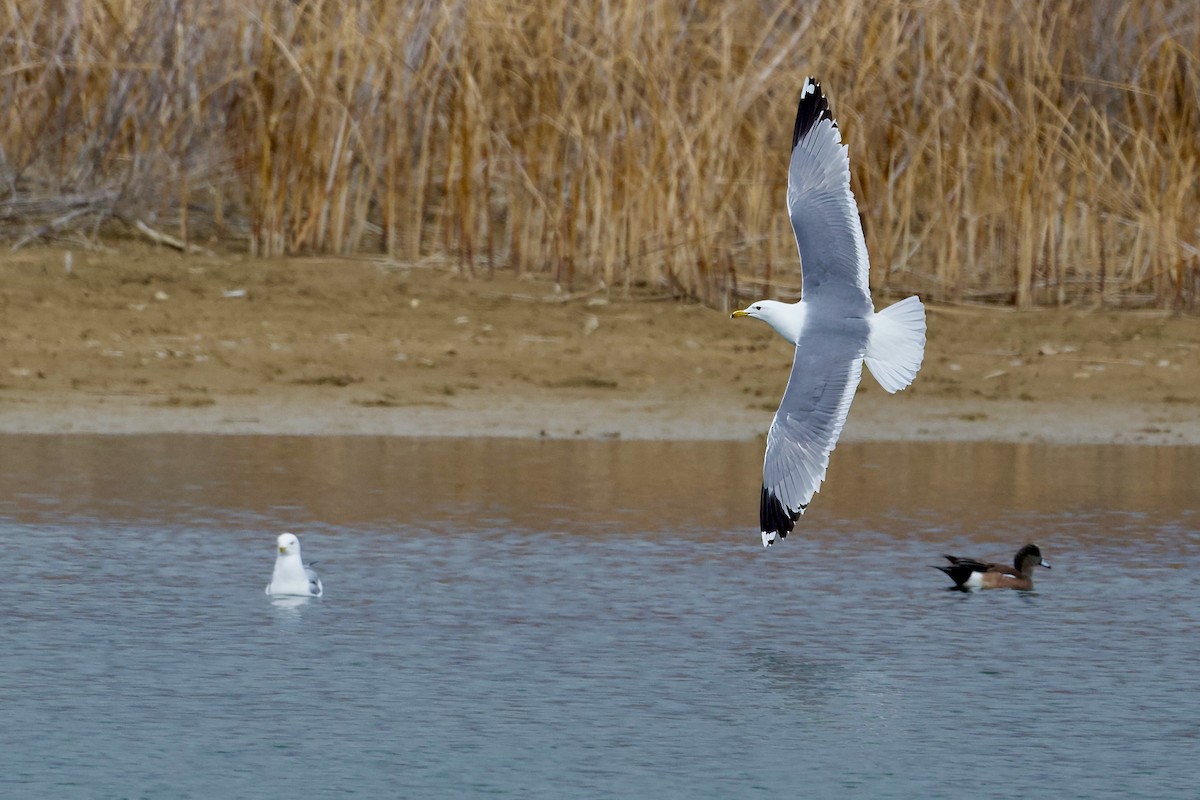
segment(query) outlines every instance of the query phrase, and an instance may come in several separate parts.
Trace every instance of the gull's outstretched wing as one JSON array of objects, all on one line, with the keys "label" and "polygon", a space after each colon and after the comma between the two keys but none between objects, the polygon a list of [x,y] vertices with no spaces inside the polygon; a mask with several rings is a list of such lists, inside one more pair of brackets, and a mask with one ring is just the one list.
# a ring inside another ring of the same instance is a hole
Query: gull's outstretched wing
[{"label": "gull's outstretched wing", "polygon": [[777,535],[785,537],[818,490],[825,476],[829,458],[843,427],[860,380],[868,331],[866,320],[843,319],[839,320],[810,314],[801,332],[788,385],[767,437],[759,520],[766,545]]},{"label": "gull's outstretched wing", "polygon": [[787,534],[819,488],[860,380],[873,311],[868,285],[869,265],[860,219],[851,189],[847,150],[818,81],[807,78],[798,105],[788,177],[787,207],[802,261],[804,315],[789,383],[768,434],[759,518],[765,544]]},{"label": "gull's outstretched wing", "polygon": [[806,79],[797,110],[788,178],[787,205],[802,264],[804,299],[810,303],[821,301],[826,296],[845,307],[847,315],[869,316],[873,310],[869,292],[869,262],[858,208],[851,191],[848,152],[819,83],[811,77]]}]

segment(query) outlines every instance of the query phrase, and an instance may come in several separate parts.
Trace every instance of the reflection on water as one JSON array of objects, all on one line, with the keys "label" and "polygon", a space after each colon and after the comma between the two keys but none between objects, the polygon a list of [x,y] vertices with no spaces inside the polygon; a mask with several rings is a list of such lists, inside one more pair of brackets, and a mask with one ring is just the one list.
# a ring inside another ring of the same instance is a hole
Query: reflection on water
[{"label": "reflection on water", "polygon": [[315,598],[310,597],[290,595],[291,596],[270,596],[271,605],[282,612],[297,612]]},{"label": "reflection on water", "polygon": [[[844,445],[797,536],[764,552],[755,529],[761,447],[754,443],[555,442],[289,438],[4,437],[0,451],[0,539],[7,575],[0,603],[0,795],[7,797],[356,795],[361,796],[795,796],[948,797],[961,795],[963,773],[999,776],[970,790],[985,797],[1037,792],[1056,797],[1191,797],[1200,714],[1200,590],[1190,568],[1200,554],[1196,449],[932,444]],[[1004,561],[1025,541],[1037,541],[1055,569],[1038,573],[1034,592],[957,593],[933,566],[943,550]],[[297,531],[326,582],[324,598],[267,598],[276,534]]]},{"label": "reflection on water", "polygon": [[[186,518],[204,515],[266,517],[280,523],[340,526],[400,521],[425,525],[513,524],[532,530],[590,534],[606,531],[679,530],[753,528],[756,523],[762,448],[752,443],[400,439],[366,437],[74,436],[6,436],[0,460],[0,513],[27,520],[97,514],[125,520]],[[918,518],[927,512],[953,521],[955,530],[987,541],[996,514],[1149,513],[1187,497],[1200,468],[1199,448],[907,443],[845,444],[835,452],[827,481],[801,526],[822,527],[862,513]]]}]

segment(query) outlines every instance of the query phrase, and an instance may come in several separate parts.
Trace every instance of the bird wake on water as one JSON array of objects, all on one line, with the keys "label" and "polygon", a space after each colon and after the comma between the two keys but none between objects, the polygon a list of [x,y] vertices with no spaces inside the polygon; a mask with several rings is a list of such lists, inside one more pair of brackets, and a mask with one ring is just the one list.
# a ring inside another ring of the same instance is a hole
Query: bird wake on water
[{"label": "bird wake on water", "polygon": [[865,364],[880,385],[891,394],[907,387],[915,378],[924,356],[926,323],[923,303],[914,295],[875,313],[869,289],[869,262],[857,205],[851,191],[848,152],[819,83],[808,77],[802,90],[796,117],[788,176],[787,206],[802,263],[802,299],[795,304],[763,299],[731,315],[763,320],[797,348],[787,387],[768,432],[760,504],[760,524],[763,546],[769,546],[792,531],[824,480],[830,455],[842,430]]}]

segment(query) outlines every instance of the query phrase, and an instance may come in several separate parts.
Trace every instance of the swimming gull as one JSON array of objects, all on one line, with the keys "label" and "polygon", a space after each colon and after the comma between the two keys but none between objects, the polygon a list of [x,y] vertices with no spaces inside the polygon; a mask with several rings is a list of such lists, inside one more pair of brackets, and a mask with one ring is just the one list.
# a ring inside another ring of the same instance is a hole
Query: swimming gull
[{"label": "swimming gull", "polygon": [[905,388],[914,380],[925,353],[925,312],[921,301],[914,295],[875,313],[869,289],[869,262],[860,218],[850,184],[848,152],[818,81],[808,77],[802,90],[796,116],[788,177],[787,206],[802,264],[802,299],[795,304],[762,299],[731,315],[763,320],[797,348],[785,393],[768,432],[760,505],[760,527],[764,547],[789,534],[824,480],[830,455],[841,433],[865,363],[879,384],[890,394]]},{"label": "swimming gull", "polygon": [[282,533],[277,540],[278,552],[271,581],[266,587],[265,592],[270,595],[322,596],[323,586],[315,571],[302,562],[300,544],[297,537],[290,533]]}]

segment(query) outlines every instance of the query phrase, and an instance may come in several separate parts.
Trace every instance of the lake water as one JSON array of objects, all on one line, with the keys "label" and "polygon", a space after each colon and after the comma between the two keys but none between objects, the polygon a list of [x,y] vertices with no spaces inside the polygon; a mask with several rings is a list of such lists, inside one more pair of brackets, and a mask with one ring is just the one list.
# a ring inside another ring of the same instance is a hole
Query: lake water
[{"label": "lake water", "polygon": [[[842,445],[834,455],[827,485],[788,541],[764,551],[756,527],[760,444],[349,438],[8,436],[0,439],[0,543],[5,572],[0,604],[0,795],[6,798],[541,797],[1195,797],[1200,755],[1200,449],[942,444]],[[1037,542],[1054,568],[1037,572],[1034,592],[957,593],[933,566],[943,552],[1006,560],[1026,541]],[[281,603],[265,596],[278,532],[295,531],[326,585],[324,598]]]}]

